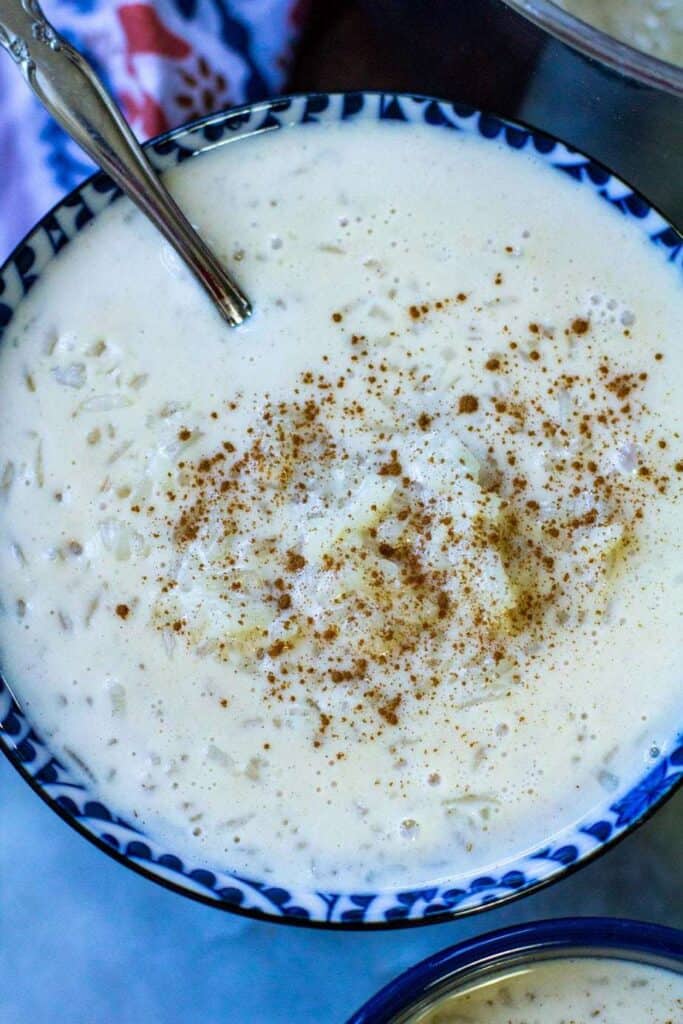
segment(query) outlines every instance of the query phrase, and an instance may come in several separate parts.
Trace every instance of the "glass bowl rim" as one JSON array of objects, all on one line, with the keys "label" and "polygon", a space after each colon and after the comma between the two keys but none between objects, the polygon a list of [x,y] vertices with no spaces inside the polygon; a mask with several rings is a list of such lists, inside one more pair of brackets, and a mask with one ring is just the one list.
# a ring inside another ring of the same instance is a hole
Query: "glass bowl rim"
[{"label": "glass bowl rim", "polygon": [[465,940],[435,953],[409,968],[388,983],[347,1020],[347,1024],[392,1024],[397,1015],[409,1010],[419,1001],[434,991],[440,997],[448,994],[450,978],[457,987],[484,971],[493,975],[507,966],[520,966],[541,960],[577,957],[614,959],[647,964],[683,973],[683,930],[637,920],[608,917],[569,917],[540,920],[509,926]]},{"label": "glass bowl rim", "polygon": [[551,0],[502,0],[506,5],[551,35],[588,57],[611,68],[619,74],[628,76],[644,84],[683,97],[683,68],[642,51],[601,30],[559,6]]}]

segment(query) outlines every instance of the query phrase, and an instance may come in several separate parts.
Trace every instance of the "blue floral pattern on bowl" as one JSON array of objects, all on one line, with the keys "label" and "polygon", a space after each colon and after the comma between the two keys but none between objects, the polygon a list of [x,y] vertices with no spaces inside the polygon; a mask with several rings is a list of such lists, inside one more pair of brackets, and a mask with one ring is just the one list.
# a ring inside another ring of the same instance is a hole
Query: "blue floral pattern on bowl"
[{"label": "blue floral pattern on bowl", "polygon": [[[322,892],[310,888],[293,891],[227,871],[212,871],[186,863],[110,810],[51,753],[0,676],[0,747],[28,782],[55,811],[92,842],[138,872],[177,891],[222,908],[279,921],[342,927],[384,927],[439,920],[483,909],[531,891],[567,873],[606,848],[650,814],[683,779],[683,733],[654,757],[645,775],[632,787],[606,796],[603,807],[554,836],[550,843],[488,874],[471,873],[448,882],[397,891]],[[277,99],[215,115],[147,143],[147,152],[156,169],[163,172],[198,153],[249,134],[309,123],[372,119],[412,122],[475,135],[516,149],[532,152],[618,209],[660,250],[662,257],[683,269],[683,239],[646,201],[608,171],[585,156],[544,135],[464,106],[421,96],[375,93],[309,94]],[[101,172],[63,199],[20,244],[0,270],[0,339],[18,304],[61,248],[121,193]]]}]

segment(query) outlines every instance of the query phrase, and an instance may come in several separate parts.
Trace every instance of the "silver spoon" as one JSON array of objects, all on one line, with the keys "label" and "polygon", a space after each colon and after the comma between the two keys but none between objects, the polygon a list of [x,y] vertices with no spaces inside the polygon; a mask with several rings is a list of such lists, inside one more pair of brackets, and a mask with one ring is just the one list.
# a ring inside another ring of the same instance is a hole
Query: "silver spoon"
[{"label": "silver spoon", "polygon": [[231,326],[237,326],[251,314],[251,305],[239,287],[190,224],[151,167],[125,119],[87,61],[49,24],[36,0],[0,0],[0,44],[8,50],[39,100],[65,130],[115,182],[157,227],[207,291],[221,314]]}]

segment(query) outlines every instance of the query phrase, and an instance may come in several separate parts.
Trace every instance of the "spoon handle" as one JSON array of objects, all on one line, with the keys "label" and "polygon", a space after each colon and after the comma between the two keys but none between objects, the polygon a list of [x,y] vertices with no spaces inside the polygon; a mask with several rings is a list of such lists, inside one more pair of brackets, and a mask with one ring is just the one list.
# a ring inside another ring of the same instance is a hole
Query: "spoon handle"
[{"label": "spoon handle", "polygon": [[89,64],[77,50],[58,34],[46,19],[37,0],[0,0],[0,44],[8,50],[39,100],[65,130],[117,184],[152,221],[185,262],[209,294],[223,316],[232,327],[242,323],[252,311],[249,301],[190,224],[151,167],[125,119]]}]

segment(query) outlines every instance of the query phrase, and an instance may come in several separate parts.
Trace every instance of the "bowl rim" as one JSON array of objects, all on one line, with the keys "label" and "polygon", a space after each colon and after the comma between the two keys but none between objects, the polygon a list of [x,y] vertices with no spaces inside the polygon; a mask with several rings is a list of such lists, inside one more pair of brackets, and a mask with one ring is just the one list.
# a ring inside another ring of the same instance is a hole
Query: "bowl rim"
[{"label": "bowl rim", "polygon": [[[515,967],[543,959],[583,956],[651,963],[657,958],[678,963],[683,974],[683,931],[663,925],[623,918],[603,917],[568,917],[538,920],[509,926],[468,939],[432,954],[395,977],[374,995],[348,1019],[347,1024],[391,1024],[397,1014],[410,1009],[418,1001],[451,977],[460,985],[484,968],[495,974],[497,968],[503,969],[513,959]],[[669,964],[660,965],[666,969],[675,969]]]},{"label": "bowl rim", "polygon": [[[666,789],[644,806],[621,831],[609,836],[571,862],[558,862],[558,868],[545,877],[524,883],[519,889],[511,889],[491,901],[415,917],[378,920],[335,920],[297,917],[286,912],[276,913],[234,904],[199,891],[188,884],[173,880],[113,847],[81,822],[80,818],[62,807],[26,767],[15,745],[7,735],[0,720],[0,750],[30,787],[58,816],[97,848],[138,874],[169,890],[209,906],[252,919],[302,927],[341,931],[382,931],[450,922],[457,918],[481,913],[534,893],[572,874],[614,847],[646,821],[683,786],[683,773],[677,776]],[[287,108],[290,103],[368,97],[387,101],[402,100],[435,104],[493,120],[505,129],[520,130],[532,139],[554,146],[559,143],[570,154],[579,156],[626,188],[646,205],[683,244],[683,236],[665,215],[626,180],[598,161],[555,136],[538,129],[520,119],[512,119],[485,112],[466,103],[413,92],[407,93],[390,90],[345,90],[290,93],[236,106],[187,122],[146,141],[142,148],[153,149],[214,126],[220,126],[258,112],[278,112]],[[73,202],[83,190],[92,186],[107,187],[114,199],[120,194],[104,171],[97,170],[63,196],[27,231],[0,266],[0,280],[13,263],[16,256],[61,208]],[[3,676],[0,669],[0,679],[15,704],[22,708]],[[199,155],[215,146],[208,144],[199,147],[190,156]],[[392,892],[405,891],[409,886],[392,886]],[[246,136],[255,132],[250,128]]]},{"label": "bowl rim", "polygon": [[608,66],[611,70],[647,85],[683,97],[683,67],[647,53],[620,40],[561,7],[552,0],[502,0],[512,9],[541,28],[552,36],[600,64]]}]

